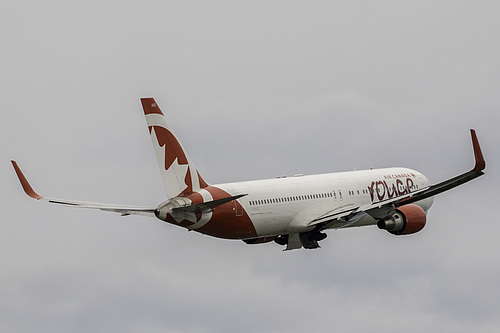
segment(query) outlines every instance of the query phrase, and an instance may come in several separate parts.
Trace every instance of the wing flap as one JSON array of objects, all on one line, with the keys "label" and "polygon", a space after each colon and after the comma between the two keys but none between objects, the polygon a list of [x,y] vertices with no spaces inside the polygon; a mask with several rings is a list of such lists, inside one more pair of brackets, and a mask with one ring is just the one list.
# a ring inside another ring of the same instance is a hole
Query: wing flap
[{"label": "wing flap", "polygon": [[324,214],[307,223],[307,226],[314,226],[322,223],[329,222],[333,220],[338,220],[342,218],[347,217],[358,212],[360,207],[359,206],[351,205],[347,205],[345,206],[339,207]]}]

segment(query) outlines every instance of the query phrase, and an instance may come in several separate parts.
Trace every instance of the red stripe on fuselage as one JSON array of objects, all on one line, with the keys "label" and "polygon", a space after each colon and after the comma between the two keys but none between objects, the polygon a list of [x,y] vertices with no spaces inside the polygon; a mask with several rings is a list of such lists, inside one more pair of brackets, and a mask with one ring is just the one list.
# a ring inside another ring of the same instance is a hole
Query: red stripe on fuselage
[{"label": "red stripe on fuselage", "polygon": [[[232,239],[242,239],[256,237],[257,235],[255,228],[249,216],[238,201],[235,200],[214,208],[212,217],[208,223],[197,230],[202,233],[221,238]],[[210,186],[205,188],[212,196],[214,200],[215,200],[227,197],[232,195],[216,187]],[[242,212],[241,216],[236,216],[237,211]]]},{"label": "red stripe on fuselage", "polygon": [[[207,223],[200,227],[193,230],[201,233],[220,238],[231,239],[244,239],[257,237],[256,230],[247,213],[237,199],[214,208],[212,212],[206,213],[187,213],[192,217],[188,220],[176,221],[169,213],[165,221],[188,228],[192,227],[195,223],[200,221],[204,216],[204,214],[211,214],[210,219]],[[213,200],[225,198],[232,195],[216,187],[210,186],[205,188],[211,195]],[[187,195],[184,197],[190,199],[192,205],[203,203],[204,199],[200,193],[195,192]],[[240,216],[236,216],[237,211],[241,213]]]}]

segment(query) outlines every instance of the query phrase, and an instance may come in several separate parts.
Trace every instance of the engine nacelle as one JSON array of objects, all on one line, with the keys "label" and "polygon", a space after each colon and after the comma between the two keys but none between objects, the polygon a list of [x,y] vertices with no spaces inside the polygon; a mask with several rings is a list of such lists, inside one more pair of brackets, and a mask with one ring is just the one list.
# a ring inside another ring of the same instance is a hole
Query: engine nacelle
[{"label": "engine nacelle", "polygon": [[384,229],[393,234],[397,235],[401,235],[412,234],[417,232],[423,229],[426,223],[426,214],[424,210],[419,206],[413,204],[409,204],[400,207],[396,209],[396,213],[389,217],[382,219],[378,221],[377,225],[380,229]]}]

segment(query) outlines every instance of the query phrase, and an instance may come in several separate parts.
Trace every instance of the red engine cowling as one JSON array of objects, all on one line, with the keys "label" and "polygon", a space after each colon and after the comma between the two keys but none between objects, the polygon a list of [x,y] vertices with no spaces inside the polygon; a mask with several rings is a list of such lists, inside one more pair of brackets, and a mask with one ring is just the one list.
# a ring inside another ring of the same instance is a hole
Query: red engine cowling
[{"label": "red engine cowling", "polygon": [[389,217],[382,219],[378,221],[377,225],[380,229],[384,229],[395,235],[401,235],[412,234],[417,232],[423,229],[426,223],[426,215],[424,210],[419,206],[413,204],[409,204],[400,207],[397,209],[395,214]]}]

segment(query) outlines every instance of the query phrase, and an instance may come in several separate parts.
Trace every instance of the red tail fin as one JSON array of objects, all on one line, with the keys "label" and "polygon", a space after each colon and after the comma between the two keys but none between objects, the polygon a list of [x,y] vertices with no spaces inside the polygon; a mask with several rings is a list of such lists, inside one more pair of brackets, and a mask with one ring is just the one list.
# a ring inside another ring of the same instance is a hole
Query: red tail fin
[{"label": "red tail fin", "polygon": [[207,184],[199,174],[195,166],[186,153],[173,131],[166,121],[165,117],[158,106],[154,98],[141,98],[141,101],[157,158],[168,198],[172,198],[176,196],[188,194],[208,186]]}]

